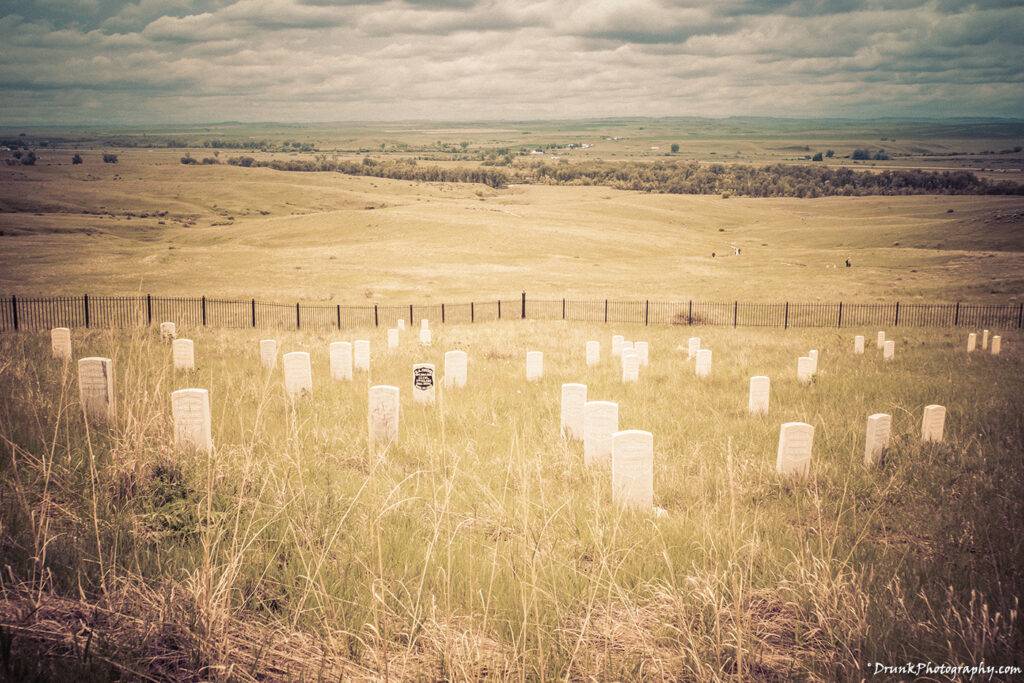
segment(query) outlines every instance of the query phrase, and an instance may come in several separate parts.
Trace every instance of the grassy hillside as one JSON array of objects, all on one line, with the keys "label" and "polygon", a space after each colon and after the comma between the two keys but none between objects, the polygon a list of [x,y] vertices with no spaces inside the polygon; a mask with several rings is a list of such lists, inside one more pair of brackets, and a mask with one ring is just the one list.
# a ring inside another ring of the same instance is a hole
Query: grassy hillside
[{"label": "grassy hillside", "polygon": [[[872,662],[1024,663],[1018,600],[1022,590],[1024,500],[1021,337],[1004,334],[1004,355],[965,354],[963,333],[891,331],[897,360],[885,365],[871,344],[863,357],[850,353],[854,331],[701,331],[714,356],[713,376],[701,382],[676,346],[686,341],[678,330],[514,322],[435,329],[435,347],[421,350],[407,331],[398,353],[383,354],[383,330],[355,331],[373,342],[373,369],[350,383],[329,381],[326,336],[280,333],[281,351],[308,350],[313,356],[314,392],[294,407],[285,399],[280,373],[259,368],[256,333],[180,330],[196,341],[197,372],[177,374],[155,333],[74,332],[75,356],[104,355],[114,358],[119,413],[112,427],[85,428],[73,373],[51,358],[45,333],[0,337],[0,440],[0,542],[6,566],[0,590],[8,672],[99,676],[118,669],[135,676],[253,679],[306,677],[702,679],[733,675],[745,678],[860,680]],[[580,446],[558,435],[559,384],[585,381],[591,398],[620,402],[620,427],[650,430],[655,437],[655,499],[666,517],[626,513],[609,505],[609,472],[583,467]],[[210,388],[216,451],[210,458],[171,448],[169,392],[188,385]],[[439,360],[450,347],[470,352],[469,386],[443,393],[434,408],[410,402],[411,363]],[[366,445],[366,389],[370,383],[395,383],[402,391],[401,441],[380,459]],[[779,424],[794,419],[815,425],[812,476],[801,484],[780,481],[773,471]],[[651,341],[651,362],[637,385],[623,385],[607,351],[611,332]],[[864,418],[878,410],[893,414],[893,448],[878,470],[862,466]],[[922,407],[932,402],[947,405],[946,444],[923,446],[918,439]],[[771,414],[755,418],[746,415],[747,379],[756,373],[772,377]],[[819,378],[808,388],[795,383],[796,356],[819,348]],[[538,384],[523,381],[526,350],[544,351],[546,375]],[[588,371],[583,362],[584,341],[592,337],[603,341],[603,364]]]}]

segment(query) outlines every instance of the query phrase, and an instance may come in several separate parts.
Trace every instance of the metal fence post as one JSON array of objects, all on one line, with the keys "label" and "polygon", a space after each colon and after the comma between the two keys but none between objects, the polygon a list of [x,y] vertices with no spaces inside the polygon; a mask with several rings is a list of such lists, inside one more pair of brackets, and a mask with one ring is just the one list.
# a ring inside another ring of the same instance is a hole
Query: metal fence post
[{"label": "metal fence post", "polygon": [[296,306],[296,328],[301,329],[300,309],[300,305],[297,301]]},{"label": "metal fence post", "polygon": [[738,327],[737,326],[738,316],[738,301],[734,301],[734,328]]},{"label": "metal fence post", "polygon": [[151,294],[147,294],[146,297],[147,323],[148,327],[152,325],[152,299]]},{"label": "metal fence post", "polygon": [[340,331],[341,325],[341,315],[340,304],[336,304],[336,326]]},{"label": "metal fence post", "polygon": [[206,298],[204,294],[201,299],[201,305],[202,325],[205,326],[207,325],[207,315]]},{"label": "metal fence post", "polygon": [[566,320],[566,301],[564,297],[562,300],[562,320]]},{"label": "metal fence post", "polygon": [[837,328],[841,328],[842,324],[843,310],[843,302],[839,302]]},{"label": "metal fence post", "polygon": [[441,323],[445,323],[446,320],[445,305],[443,302],[441,305]]},{"label": "metal fence post", "polygon": [[526,294],[523,290],[521,297],[522,302],[521,311],[521,318],[526,320]]},{"label": "metal fence post", "polygon": [[959,326],[960,308],[960,302],[958,301],[955,306],[954,326]]},{"label": "metal fence post", "polygon": [[1020,329],[1024,323],[1024,303],[1020,303],[1018,307],[1018,329]]},{"label": "metal fence post", "polygon": [[474,302],[470,301],[471,313],[471,323],[475,322],[475,309]]},{"label": "metal fence post", "polygon": [[14,329],[16,332],[19,328],[19,325],[16,296],[12,294],[11,298],[12,320]]},{"label": "metal fence post", "polygon": [[90,327],[90,320],[89,297],[87,293],[83,296],[84,316],[85,327],[88,328]]},{"label": "metal fence post", "polygon": [[501,318],[501,302],[500,298],[497,302],[497,316],[500,321]]},{"label": "metal fence post", "polygon": [[254,297],[251,301],[251,319],[252,327],[255,328],[256,326],[256,303]]},{"label": "metal fence post", "polygon": [[409,306],[409,321],[411,326],[414,322],[414,319],[413,306],[411,303]]},{"label": "metal fence post", "polygon": [[607,323],[608,321],[608,308],[609,308],[607,299],[605,299],[604,304],[604,322]]},{"label": "metal fence post", "polygon": [[645,326],[649,324],[649,300],[645,300],[645,304],[644,321]]},{"label": "metal fence post", "polygon": [[898,326],[899,322],[900,314],[900,302],[898,301],[896,302],[895,315],[894,326]]},{"label": "metal fence post", "polygon": [[789,301],[785,302],[784,325],[784,329],[788,329],[789,307]]},{"label": "metal fence post", "polygon": [[688,317],[687,315],[688,325],[692,325],[693,318],[692,313],[693,303],[691,298],[688,304]]},{"label": "metal fence post", "polygon": [[[378,304],[374,303],[374,325],[375,327],[379,327],[379,323]],[[340,309],[340,304],[339,306],[339,311]]]}]

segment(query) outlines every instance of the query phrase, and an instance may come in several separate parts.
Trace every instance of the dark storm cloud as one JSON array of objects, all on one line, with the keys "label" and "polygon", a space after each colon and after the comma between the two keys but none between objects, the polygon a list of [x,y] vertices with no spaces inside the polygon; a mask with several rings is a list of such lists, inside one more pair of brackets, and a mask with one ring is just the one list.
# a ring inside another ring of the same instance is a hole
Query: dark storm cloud
[{"label": "dark storm cloud", "polygon": [[1019,116],[1024,109],[1022,54],[1024,15],[1021,2],[930,0],[477,0],[0,0],[0,35],[4,36],[0,74],[4,121],[102,122],[234,119],[323,120],[382,118],[537,118],[555,116],[660,115],[930,115],[938,111],[953,114]]}]

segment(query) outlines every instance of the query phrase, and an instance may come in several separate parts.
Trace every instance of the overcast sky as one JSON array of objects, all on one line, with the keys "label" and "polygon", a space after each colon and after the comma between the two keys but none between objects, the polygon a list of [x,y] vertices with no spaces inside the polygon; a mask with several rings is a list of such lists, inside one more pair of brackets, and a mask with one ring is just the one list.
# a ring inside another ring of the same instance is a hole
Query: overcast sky
[{"label": "overcast sky", "polygon": [[1024,116],[1024,2],[796,0],[698,2],[689,0],[193,0],[0,0],[0,123],[141,123],[225,121],[317,121],[415,119],[563,118],[628,115],[771,116]]}]

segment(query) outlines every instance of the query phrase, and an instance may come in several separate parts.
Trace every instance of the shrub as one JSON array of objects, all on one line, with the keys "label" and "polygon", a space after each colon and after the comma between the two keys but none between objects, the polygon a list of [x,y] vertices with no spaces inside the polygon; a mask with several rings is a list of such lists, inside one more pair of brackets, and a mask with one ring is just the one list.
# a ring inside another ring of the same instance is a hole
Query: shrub
[{"label": "shrub", "polygon": [[672,153],[675,154],[679,152],[680,146],[678,143],[672,143],[670,148]]},{"label": "shrub", "polygon": [[873,157],[874,160],[889,160],[890,156],[886,153],[884,149],[880,149]]},{"label": "shrub", "polygon": [[826,151],[825,155],[828,159],[834,157],[835,152],[831,149],[830,149]]},{"label": "shrub", "polygon": [[196,159],[189,154],[184,155],[186,156],[181,157],[180,162],[185,165],[192,165],[198,163]]},{"label": "shrub", "polygon": [[34,165],[37,159],[36,155],[33,151],[29,151],[21,160],[22,165]]},{"label": "shrub", "polygon": [[102,158],[104,163],[109,163],[114,164],[118,163],[118,155],[111,153],[103,153]]},{"label": "shrub", "polygon": [[823,156],[821,152],[817,152],[819,153],[814,154],[812,158],[812,162],[813,161],[819,162],[823,160]]},{"label": "shrub", "polygon": [[868,160],[872,157],[868,150],[859,148],[854,150],[851,156],[852,160]]},{"label": "shrub", "polygon": [[81,155],[77,153],[73,155],[72,160],[72,164],[75,165],[82,164],[83,162]]},{"label": "shrub", "polygon": [[205,157],[201,160],[203,165],[213,165],[220,164],[219,159],[212,157]]}]

